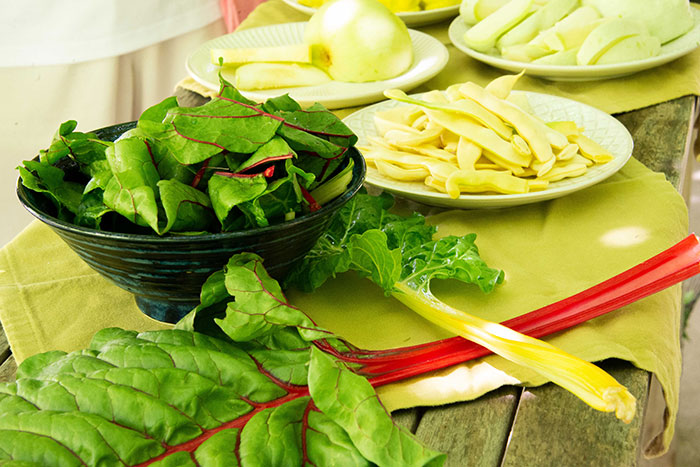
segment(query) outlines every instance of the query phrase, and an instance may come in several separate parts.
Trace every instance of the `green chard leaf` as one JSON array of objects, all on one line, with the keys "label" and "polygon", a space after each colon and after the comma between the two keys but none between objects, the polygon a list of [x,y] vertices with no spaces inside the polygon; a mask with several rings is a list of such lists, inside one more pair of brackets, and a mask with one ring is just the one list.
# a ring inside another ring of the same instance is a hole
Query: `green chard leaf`
[{"label": "green chard leaf", "polygon": [[160,179],[148,142],[140,138],[133,137],[119,140],[105,152],[113,175],[105,190],[103,199],[105,204],[132,222],[144,226],[149,226],[156,232],[160,232],[158,213],[159,208],[157,201],[158,189],[157,184]]},{"label": "green chard leaf", "polygon": [[176,231],[205,231],[211,228],[215,220],[209,197],[204,193],[175,179],[158,180],[159,195],[167,218],[167,224],[162,228],[161,233],[165,233],[171,230]]},{"label": "green chard leaf", "polygon": [[[416,213],[406,217],[391,213],[389,209],[393,206],[393,197],[385,192],[379,196],[373,196],[360,192],[336,214],[325,231],[310,252],[299,265],[292,270],[286,281],[286,286],[294,286],[301,290],[310,292],[321,286],[326,280],[340,273],[353,269],[368,270],[360,265],[361,248],[351,253],[350,243],[353,236],[373,230],[383,233],[383,243],[376,247],[376,254],[384,254],[386,258],[392,257],[389,277],[395,277],[396,261],[400,262],[405,250],[431,242],[436,228],[425,223],[424,217]],[[371,253],[375,248],[369,243],[365,256]],[[376,277],[380,277],[383,273],[377,270]]]},{"label": "green chard leaf", "polygon": [[238,210],[233,210],[242,204],[256,199],[264,193],[269,185],[267,179],[263,174],[259,174],[251,176],[243,176],[232,174],[225,175],[216,173],[209,179],[208,186],[208,193],[215,213],[224,231],[230,230],[232,223],[237,217]]},{"label": "green chard leaf", "polygon": [[66,220],[72,220],[73,215],[78,213],[82,197],[83,187],[78,183],[65,181],[65,172],[59,168],[39,161],[31,160],[23,162],[23,166],[18,167],[23,185],[33,191],[46,194],[57,209],[57,217]]},{"label": "green chard leaf", "polygon": [[209,336],[190,329],[198,320],[185,320],[174,329],[138,333],[113,327],[96,333],[88,349],[68,353],[56,351],[31,356],[18,367],[16,382],[0,384],[0,464],[39,466],[103,465],[214,466],[362,465],[399,466],[441,465],[446,457],[422,446],[410,434],[394,425],[369,382],[346,365],[313,345],[320,338],[325,343],[336,343],[339,350],[347,349],[328,332],[316,327],[303,313],[286,303],[278,283],[269,277],[255,254],[234,255],[225,269],[215,274],[202,292],[202,309],[226,302],[226,313],[215,320],[234,340]]},{"label": "green chard leaf", "polygon": [[[163,140],[163,133],[159,136],[181,163],[188,164],[201,162],[212,155],[224,150],[243,153],[252,153],[272,138],[281,123],[281,119],[274,118],[254,106],[223,98],[217,98],[199,107],[191,108],[176,108],[170,109],[164,123],[173,136]],[[208,147],[201,150],[195,145]],[[183,145],[188,145],[187,150],[183,150]]]},{"label": "green chard leaf", "polygon": [[[82,226],[122,232],[147,232],[149,228],[158,235],[170,234],[175,235],[228,231],[266,226],[287,220],[310,209],[303,191],[311,191],[348,164],[347,149],[357,139],[337,117],[317,104],[306,111],[288,95],[272,98],[260,105],[246,98],[222,78],[220,94],[202,106],[191,108],[179,107],[176,97],[169,97],[145,110],[134,127],[127,123],[90,133],[76,132],[76,121],[67,121],[60,125],[48,149],[42,151],[37,165],[19,167],[24,186],[49,198],[56,207],[59,218]],[[211,220],[211,212],[195,189],[207,196],[218,223]],[[327,190],[331,198],[338,195],[341,184],[336,182],[336,190]],[[123,216],[102,217],[111,210]]]}]

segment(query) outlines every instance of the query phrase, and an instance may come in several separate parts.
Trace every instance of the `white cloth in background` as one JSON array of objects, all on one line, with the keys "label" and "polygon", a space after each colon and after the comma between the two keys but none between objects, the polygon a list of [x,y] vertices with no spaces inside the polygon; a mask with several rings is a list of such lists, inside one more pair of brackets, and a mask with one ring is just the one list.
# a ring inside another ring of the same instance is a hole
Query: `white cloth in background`
[{"label": "white cloth in background", "polygon": [[[26,24],[27,30],[38,34],[38,22],[50,29],[71,15],[82,18],[89,31],[75,32],[75,40],[84,40],[97,30],[89,26],[91,15],[102,15],[94,23],[103,25],[108,23],[104,16],[115,15],[111,24],[132,24],[134,37],[129,40],[129,48],[120,43],[106,49],[115,55],[103,55],[89,46],[89,53],[73,48],[70,41],[64,43],[66,49],[55,54],[64,58],[75,51],[74,59],[62,64],[48,64],[51,60],[45,53],[37,54],[32,66],[0,66],[0,215],[0,247],[8,242],[34,218],[20,205],[15,193],[18,174],[16,167],[24,160],[33,158],[39,150],[47,147],[60,124],[67,120],[77,120],[79,131],[89,131],[113,124],[137,119],[143,110],[171,95],[177,83],[186,75],[185,62],[188,55],[203,43],[226,32],[224,21],[214,8],[218,8],[218,0],[86,0],[82,1],[36,0],[0,1],[0,62],[8,63],[8,50],[28,50],[27,44],[11,41],[5,29],[12,21],[14,30],[20,30],[19,7],[36,8],[43,3],[45,10],[33,12],[35,24]],[[37,38],[34,45],[51,43],[50,37],[70,38],[65,30],[59,35],[54,28],[44,38]],[[176,28],[177,19],[186,17],[184,6],[189,5],[197,21],[184,21]],[[148,32],[139,28],[134,16],[141,16],[141,27],[151,23],[157,31]],[[68,10],[59,12],[52,7],[59,4]],[[132,12],[125,17],[120,17],[123,12]],[[48,62],[41,66],[39,58]]]},{"label": "white cloth in background", "polygon": [[0,26],[0,67],[35,66],[75,63],[122,55],[201,28],[221,18],[218,0],[0,0]]}]

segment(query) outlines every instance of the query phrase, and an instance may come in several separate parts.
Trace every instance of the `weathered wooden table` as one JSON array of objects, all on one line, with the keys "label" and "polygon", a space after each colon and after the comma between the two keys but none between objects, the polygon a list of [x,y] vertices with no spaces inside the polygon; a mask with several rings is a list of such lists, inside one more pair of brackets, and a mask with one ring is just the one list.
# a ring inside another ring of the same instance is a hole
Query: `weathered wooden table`
[{"label": "weathered wooden table", "polygon": [[[448,453],[448,466],[478,465],[483,466],[625,466],[644,465],[640,450],[644,442],[645,416],[659,407],[660,389],[655,385],[653,376],[622,361],[606,361],[601,365],[631,391],[639,401],[639,414],[630,425],[621,424],[613,415],[594,411],[566,391],[551,384],[536,388],[505,387],[490,393],[475,401],[432,408],[420,408],[398,411],[393,414],[396,421],[407,427],[432,448]],[[633,156],[655,171],[663,172],[671,183],[688,199],[689,157],[692,153],[691,138],[697,110],[697,98],[690,96],[615,116],[630,130],[635,142]],[[16,366],[0,324],[0,382],[13,380]]]}]

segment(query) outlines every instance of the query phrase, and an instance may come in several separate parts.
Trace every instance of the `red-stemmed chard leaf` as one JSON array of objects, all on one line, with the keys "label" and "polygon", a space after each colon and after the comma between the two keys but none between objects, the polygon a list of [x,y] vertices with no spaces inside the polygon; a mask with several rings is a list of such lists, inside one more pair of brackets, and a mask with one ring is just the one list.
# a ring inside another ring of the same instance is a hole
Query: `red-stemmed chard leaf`
[{"label": "red-stemmed chard leaf", "polygon": [[[328,465],[441,465],[445,457],[422,446],[410,435],[394,425],[372,388],[465,361],[477,355],[461,337],[414,347],[377,352],[356,349],[322,328],[287,302],[279,285],[266,274],[260,258],[250,253],[233,256],[224,270],[211,276],[202,289],[202,303],[174,329],[141,333],[113,328],[98,331],[88,349],[69,353],[54,351],[32,356],[19,365],[16,382],[0,384],[0,458],[24,465],[137,465],[141,466],[192,465]],[[516,326],[540,332],[552,332],[586,320],[672,285],[699,272],[700,245],[694,235],[679,244],[632,269],[579,294],[511,321]],[[195,327],[217,336],[193,331]],[[365,380],[364,374],[378,373],[382,372]]]}]

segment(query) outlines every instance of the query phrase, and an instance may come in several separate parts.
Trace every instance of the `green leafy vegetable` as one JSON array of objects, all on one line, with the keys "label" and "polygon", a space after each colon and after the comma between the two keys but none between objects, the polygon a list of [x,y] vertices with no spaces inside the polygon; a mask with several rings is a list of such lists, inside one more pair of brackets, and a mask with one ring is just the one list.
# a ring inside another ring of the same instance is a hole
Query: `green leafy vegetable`
[{"label": "green leafy vegetable", "polygon": [[327,179],[334,179],[334,188],[326,191],[336,196],[346,189],[351,178],[335,178],[340,172],[345,172],[351,160],[346,153],[358,138],[334,115],[318,104],[304,110],[289,96],[276,97],[260,104],[248,100],[223,79],[219,95],[202,106],[191,108],[180,107],[173,96],[143,111],[135,128],[126,131],[116,140],[100,140],[96,134],[76,132],[76,121],[65,122],[59,127],[49,148],[41,152],[39,161],[26,161],[19,169],[24,186],[49,198],[55,207],[58,218],[81,225],[123,231],[140,231],[123,222],[100,222],[107,212],[118,213],[119,218],[159,234],[217,232],[265,226],[280,222],[317,208],[320,202],[302,194],[323,185]]},{"label": "green leafy vegetable", "polygon": [[571,392],[596,409],[615,412],[616,416],[626,422],[631,422],[635,412],[635,399],[625,388],[598,367],[566,353],[546,343],[453,308],[440,300],[432,293],[430,286],[433,279],[453,279],[477,285],[483,292],[489,292],[503,280],[503,273],[488,267],[479,256],[474,234],[461,237],[450,236],[433,240],[434,230],[426,226],[423,219],[416,216],[407,220],[387,212],[392,203],[388,196],[382,199],[359,194],[335,216],[330,227],[305,259],[288,277],[288,282],[303,290],[312,291],[337,273],[353,270],[380,286],[383,290],[426,319],[454,333],[472,341],[513,362],[529,367]]},{"label": "green leafy vegetable", "polygon": [[176,329],[139,333],[109,327],[95,334],[89,349],[68,353],[56,351],[36,355],[24,361],[18,369],[16,382],[0,384],[0,458],[25,465],[202,465],[283,466],[292,465],[442,465],[445,456],[421,446],[409,433],[393,424],[369,382],[346,364],[313,345],[317,338],[344,351],[348,347],[326,330],[316,327],[305,315],[287,304],[278,284],[267,275],[257,255],[243,254],[232,257],[225,270],[212,276],[203,290],[202,308],[224,302],[227,311],[216,320],[220,331],[217,338],[189,329],[195,316],[213,326],[212,316],[194,313]]},{"label": "green leafy vegetable", "polygon": [[[201,304],[173,329],[141,333],[113,328],[98,331],[88,349],[67,353],[55,350],[30,357],[18,367],[16,382],[0,384],[0,464],[30,466],[113,465],[205,466],[346,465],[441,465],[446,457],[420,445],[413,436],[393,424],[372,388],[465,361],[489,353],[482,347],[458,337],[412,347],[379,351],[359,350],[318,326],[286,300],[278,283],[268,277],[258,255],[240,254],[231,258],[224,270],[214,273],[203,286]],[[617,276],[569,298],[511,320],[509,325],[541,335],[559,331],[655,292],[696,274],[700,257],[700,244],[694,235],[670,249]],[[378,218],[387,230],[387,238],[411,238],[426,227],[413,216],[404,223],[378,208],[366,218]],[[357,212],[349,217],[360,221],[364,216]]]}]

